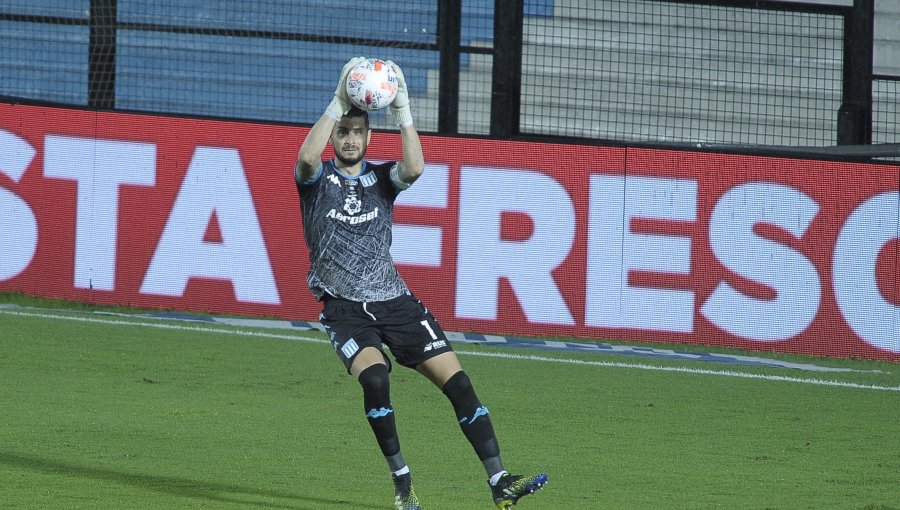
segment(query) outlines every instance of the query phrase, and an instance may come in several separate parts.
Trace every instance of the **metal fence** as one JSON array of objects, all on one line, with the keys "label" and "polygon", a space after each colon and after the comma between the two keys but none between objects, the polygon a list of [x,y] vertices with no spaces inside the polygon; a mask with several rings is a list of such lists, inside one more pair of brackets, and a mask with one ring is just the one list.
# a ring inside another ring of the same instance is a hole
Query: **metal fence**
[{"label": "metal fence", "polygon": [[[316,120],[328,102],[342,63],[354,55],[387,57],[402,65],[409,80],[417,125],[426,132],[596,140],[809,146],[900,142],[900,88],[896,77],[872,73],[874,0],[855,0],[853,7],[766,0],[606,0],[599,2],[584,0],[384,0],[373,13],[372,5],[326,0],[191,1],[187,0],[4,0],[0,4],[0,94],[8,101],[33,101],[107,109],[308,124]],[[374,127],[387,127],[387,115],[373,115]]]}]

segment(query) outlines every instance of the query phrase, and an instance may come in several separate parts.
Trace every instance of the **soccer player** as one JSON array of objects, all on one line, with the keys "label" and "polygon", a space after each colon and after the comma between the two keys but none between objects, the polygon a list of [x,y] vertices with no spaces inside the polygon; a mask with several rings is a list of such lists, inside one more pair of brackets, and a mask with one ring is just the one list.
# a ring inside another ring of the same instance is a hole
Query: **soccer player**
[{"label": "soccer player", "polygon": [[[371,136],[367,111],[352,108],[344,85],[349,72],[363,57],[350,59],[342,70],[334,98],[307,135],[300,149],[294,171],[311,265],[307,279],[308,287],[324,307],[320,319],[341,362],[362,387],[364,412],[390,470],[395,491],[395,505],[398,510],[421,510],[412,485],[410,470],[401,452],[390,393],[391,362],[382,347],[387,346],[397,364],[416,370],[441,389],[451,403],[460,427],[484,466],[495,505],[504,510],[547,483],[547,474],[524,476],[509,474],[504,468],[488,408],[482,404],[438,322],[428,309],[413,295],[395,267],[390,254],[393,202],[400,192],[410,187],[424,171],[424,158],[419,136],[414,126],[404,74],[395,63],[388,61],[397,74],[398,90],[389,111],[400,130],[402,161],[373,164],[364,159]],[[335,158],[324,162],[322,155],[330,140]]]}]

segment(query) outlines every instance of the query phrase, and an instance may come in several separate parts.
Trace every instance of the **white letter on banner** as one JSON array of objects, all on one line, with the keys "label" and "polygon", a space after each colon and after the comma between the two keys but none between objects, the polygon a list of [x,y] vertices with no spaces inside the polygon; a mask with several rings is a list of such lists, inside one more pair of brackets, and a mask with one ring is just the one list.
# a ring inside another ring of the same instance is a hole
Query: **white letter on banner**
[{"label": "white letter on banner", "polygon": [[44,174],[48,177],[73,180],[77,183],[75,254],[73,284],[77,288],[111,291],[115,289],[119,192],[120,185],[154,186],[155,182],[156,144],[125,141],[47,135],[45,139]]},{"label": "white letter on banner", "polygon": [[629,228],[632,218],[644,218],[686,221],[696,221],[697,184],[694,180],[637,176],[597,175],[590,177],[590,208],[588,222],[588,247],[586,277],[585,324],[589,326],[681,332],[691,332],[693,328],[694,306],[694,292],[685,290],[640,288],[628,285],[629,270],[689,274],[691,270],[691,239],[679,236],[632,233]]},{"label": "white letter on banner", "polygon": [[776,299],[764,300],[744,295],[725,281],[720,282],[701,308],[701,313],[716,326],[734,335],[749,339],[774,342],[788,339],[803,332],[812,322],[818,310],[821,298],[821,287],[818,273],[814,265],[804,255],[778,243],[756,235],[753,231],[754,224],[767,223],[781,227],[798,239],[802,237],[819,210],[818,204],[807,195],[788,186],[769,182],[749,182],[735,187],[724,194],[715,205],[710,221],[710,245],[716,257],[725,267],[741,276],[775,289]]},{"label": "white letter on banner", "polygon": [[[392,230],[393,242],[391,248],[391,254],[395,263],[400,264],[440,267],[442,262],[442,228],[434,226],[394,224]],[[394,205],[402,206],[436,208],[446,208],[449,183],[449,169],[447,165],[439,165],[427,164],[421,177],[409,188],[398,195]]]},{"label": "white letter on banner", "polygon": [[[876,265],[879,253],[887,243],[900,236],[900,219],[897,212],[900,207],[900,193],[889,192],[874,196],[859,206],[847,219],[836,241],[833,262],[833,282],[836,300],[849,326],[866,342],[876,347],[896,353],[900,351],[900,308],[883,297],[878,287],[876,276]],[[896,282],[897,274],[890,281]]]},{"label": "white letter on banner", "polygon": [[[37,221],[29,204],[13,192],[0,188],[0,248],[0,281],[4,281],[16,276],[26,269],[30,264],[36,251],[38,236]],[[0,129],[0,172],[15,182],[20,181],[35,155],[36,151],[28,142],[13,133]]]},{"label": "white letter on banner", "polygon": [[[232,282],[236,297],[239,301],[279,305],[280,300],[272,269],[242,164],[237,150],[205,147],[197,147],[140,290],[141,293],[171,296],[182,296],[190,278],[196,277],[228,280]],[[214,213],[218,219],[222,242],[204,242],[204,235]]]},{"label": "white letter on banner", "polygon": [[[456,312],[457,317],[492,320],[497,318],[499,280],[504,277],[509,281],[528,320],[536,323],[573,325],[574,320],[551,273],[566,257],[573,246],[575,231],[575,213],[570,195],[557,181],[541,173],[524,170],[462,167],[461,182],[457,261]],[[501,236],[501,214],[505,211],[525,213],[533,220],[534,230],[529,239],[521,241],[504,241]]]}]

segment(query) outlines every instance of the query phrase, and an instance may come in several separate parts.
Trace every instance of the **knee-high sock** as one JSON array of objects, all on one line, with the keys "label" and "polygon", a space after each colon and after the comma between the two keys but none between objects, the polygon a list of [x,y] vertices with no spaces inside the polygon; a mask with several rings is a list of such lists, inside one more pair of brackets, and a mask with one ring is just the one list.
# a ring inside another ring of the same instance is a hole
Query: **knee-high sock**
[{"label": "knee-high sock", "polygon": [[358,380],[362,387],[365,413],[369,424],[375,436],[376,440],[392,471],[403,468],[405,464],[400,453],[400,447],[393,407],[390,400],[390,384],[387,365],[377,364],[366,369],[358,375]]},{"label": "knee-high sock", "polygon": [[477,396],[469,378],[463,371],[459,371],[446,382],[443,388],[443,392],[453,405],[460,427],[481,461],[485,464],[485,468],[491,475],[503,468],[499,458],[500,452],[499,446],[487,408],[483,406]]}]

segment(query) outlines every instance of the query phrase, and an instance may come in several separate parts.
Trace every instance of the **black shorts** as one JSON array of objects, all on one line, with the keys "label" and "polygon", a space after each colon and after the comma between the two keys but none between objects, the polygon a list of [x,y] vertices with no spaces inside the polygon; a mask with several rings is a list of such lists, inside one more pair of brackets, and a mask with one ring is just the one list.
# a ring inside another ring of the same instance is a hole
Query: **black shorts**
[{"label": "black shorts", "polygon": [[[330,297],[323,299],[323,309],[320,320],[337,354],[349,372],[356,354],[366,347],[375,347],[383,352],[382,345],[386,345],[399,365],[412,368],[433,357],[452,350],[450,343],[434,317],[422,303],[411,294],[404,294],[398,297],[385,301],[363,303]],[[385,360],[390,369],[390,361],[385,355]]]}]

